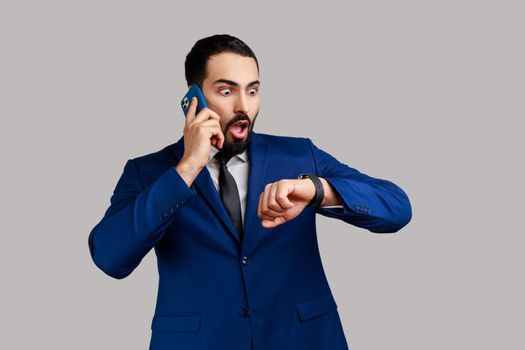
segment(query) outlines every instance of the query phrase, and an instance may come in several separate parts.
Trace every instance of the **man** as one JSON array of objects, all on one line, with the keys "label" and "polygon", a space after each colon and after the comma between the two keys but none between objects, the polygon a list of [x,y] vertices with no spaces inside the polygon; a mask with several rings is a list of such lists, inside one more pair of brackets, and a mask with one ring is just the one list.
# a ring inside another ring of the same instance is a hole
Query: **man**
[{"label": "man", "polygon": [[196,114],[197,100],[193,99],[188,110],[182,137],[175,143],[157,152],[128,160],[111,198],[111,204],[101,221],[94,227],[89,236],[89,248],[95,264],[110,276],[121,279],[129,275],[153,247],[156,253],[159,273],[159,287],[156,307],[151,327],[152,333],[150,349],[348,349],[337,308],[322,267],[317,244],[315,219],[317,213],[338,219],[373,232],[397,232],[411,220],[411,206],[405,193],[392,182],[370,177],[340,162],[315,146],[309,138],[275,136],[255,133],[253,129],[260,105],[259,66],[254,53],[243,41],[228,35],[216,35],[197,41],[185,60],[187,86],[199,84],[208,106]]}]

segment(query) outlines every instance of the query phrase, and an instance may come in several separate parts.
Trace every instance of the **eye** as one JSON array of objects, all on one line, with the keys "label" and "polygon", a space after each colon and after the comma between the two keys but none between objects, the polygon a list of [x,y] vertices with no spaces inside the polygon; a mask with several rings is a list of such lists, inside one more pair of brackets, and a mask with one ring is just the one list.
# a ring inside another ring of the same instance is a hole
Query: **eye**
[{"label": "eye", "polygon": [[249,90],[249,92],[252,96],[253,95],[257,94],[258,90],[257,88],[253,88]]},{"label": "eye", "polygon": [[[228,88],[224,88],[218,91],[220,92],[220,93],[226,96],[230,95],[231,94],[231,90]],[[223,93],[224,92],[226,93]]]}]

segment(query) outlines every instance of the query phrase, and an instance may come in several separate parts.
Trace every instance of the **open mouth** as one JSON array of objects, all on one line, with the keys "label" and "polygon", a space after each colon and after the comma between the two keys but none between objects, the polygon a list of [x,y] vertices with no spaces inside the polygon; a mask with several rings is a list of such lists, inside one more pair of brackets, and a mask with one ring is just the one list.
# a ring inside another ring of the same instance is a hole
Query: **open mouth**
[{"label": "open mouth", "polygon": [[247,120],[241,120],[231,125],[229,129],[233,136],[238,139],[243,139],[247,134],[249,123]]}]

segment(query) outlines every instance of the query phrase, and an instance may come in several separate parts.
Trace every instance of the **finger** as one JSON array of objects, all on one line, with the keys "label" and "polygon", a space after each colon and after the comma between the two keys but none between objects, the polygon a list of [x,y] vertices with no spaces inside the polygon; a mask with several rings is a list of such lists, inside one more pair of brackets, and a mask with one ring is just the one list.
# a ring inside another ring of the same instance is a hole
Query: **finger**
[{"label": "finger", "polygon": [[200,121],[201,122],[195,121],[195,126],[200,125],[208,127],[216,127],[220,128],[220,124],[218,120],[214,119],[206,119],[208,120]]},{"label": "finger", "polygon": [[218,148],[217,143],[218,145],[218,140],[217,136],[213,135],[212,134],[210,141],[211,139],[211,144],[216,147]]},{"label": "finger", "polygon": [[264,216],[267,216],[267,203],[268,193],[267,188],[268,190],[269,185],[266,185],[264,190],[262,194],[261,212]]},{"label": "finger", "polygon": [[263,193],[263,197],[261,209],[263,215],[269,216],[273,218],[279,216],[283,215],[282,214],[270,208],[269,209],[268,202],[270,194],[270,191],[272,184],[267,184]]},{"label": "finger", "polygon": [[274,217],[267,215],[262,212],[263,198],[264,192],[261,192],[259,199],[257,212],[259,217],[264,220],[273,221],[274,219]]},{"label": "finger", "polygon": [[188,124],[192,122],[195,118],[195,113],[198,102],[196,97],[192,97],[189,108],[186,114],[186,124]]},{"label": "finger", "polygon": [[277,190],[275,196],[276,201],[277,201],[282,208],[287,209],[288,209],[294,206],[294,202],[293,204],[288,198],[288,196],[294,189],[293,183],[292,183],[288,181],[280,181],[278,184]]},{"label": "finger", "polygon": [[205,120],[212,119],[220,120],[220,116],[215,112],[207,107],[205,107],[196,115],[194,119],[197,123]]},{"label": "finger", "polygon": [[210,127],[209,130],[208,138],[213,142],[215,142],[216,145],[218,143],[217,139],[221,137],[220,136],[222,133],[220,127]]},{"label": "finger", "polygon": [[262,214],[262,200],[263,192],[261,192],[259,198],[258,203],[257,214],[260,218],[265,219],[264,214]]},{"label": "finger", "polygon": [[217,127],[212,129],[211,139],[215,140],[215,144],[217,147],[217,148],[221,149],[224,142],[224,135],[220,126]]},{"label": "finger", "polygon": [[199,123],[194,124],[190,127],[197,129],[198,133],[205,133],[211,140],[211,136],[218,135],[223,132],[222,131],[220,127],[220,124],[215,120],[206,120]]},{"label": "finger", "polygon": [[286,222],[286,220],[282,217],[278,217],[273,220],[264,220],[262,221],[262,225],[266,228],[273,228]]},{"label": "finger", "polygon": [[214,138],[216,145],[220,145],[220,148],[222,148],[222,144],[224,143],[224,139],[225,137],[223,132],[222,131],[219,121],[215,119],[209,119],[200,123],[200,125],[203,125],[207,127],[212,127],[212,137]]},{"label": "finger", "polygon": [[266,228],[274,228],[275,226],[275,222],[272,220],[262,220],[262,226]]},{"label": "finger", "polygon": [[279,184],[279,182],[276,182],[271,185],[269,192],[268,201],[268,205],[269,209],[273,210],[279,213],[281,213],[286,210],[285,208],[281,207],[280,203],[276,200],[276,195]]},{"label": "finger", "polygon": [[217,136],[218,140],[218,148],[221,149],[222,149],[225,141],[225,137],[223,131],[222,133],[222,128]]},{"label": "finger", "polygon": [[225,137],[220,126],[220,124],[218,120],[214,119],[207,119],[195,125],[198,127],[209,128],[210,132],[209,137],[212,141],[212,144],[218,148],[222,148],[222,144],[224,143],[224,139]]},{"label": "finger", "polygon": [[200,135],[206,136],[209,138],[220,130],[220,127],[217,126],[212,124],[212,125],[200,123],[196,124],[189,127],[193,130],[193,133]]}]

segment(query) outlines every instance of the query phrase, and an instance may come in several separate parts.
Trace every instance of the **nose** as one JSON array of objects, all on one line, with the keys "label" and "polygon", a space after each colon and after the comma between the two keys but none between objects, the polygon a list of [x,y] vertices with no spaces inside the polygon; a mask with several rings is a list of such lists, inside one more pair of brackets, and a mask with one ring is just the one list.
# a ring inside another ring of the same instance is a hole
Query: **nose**
[{"label": "nose", "polygon": [[247,115],[248,113],[249,107],[246,98],[247,97],[243,94],[238,94],[238,96],[236,100],[235,109],[235,113],[238,114],[243,115]]}]

